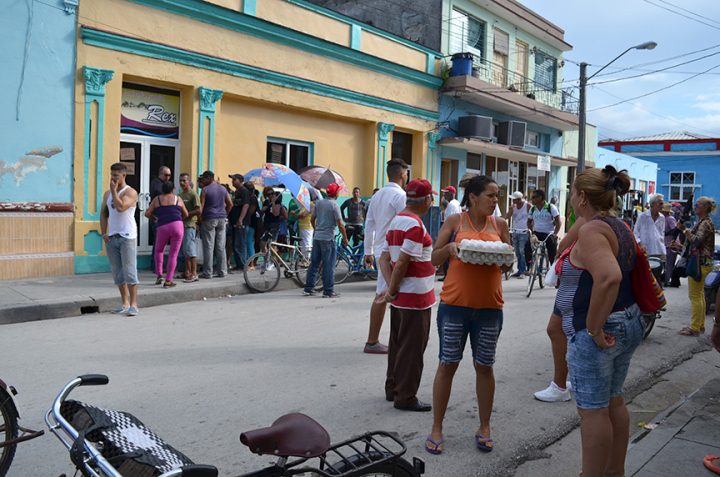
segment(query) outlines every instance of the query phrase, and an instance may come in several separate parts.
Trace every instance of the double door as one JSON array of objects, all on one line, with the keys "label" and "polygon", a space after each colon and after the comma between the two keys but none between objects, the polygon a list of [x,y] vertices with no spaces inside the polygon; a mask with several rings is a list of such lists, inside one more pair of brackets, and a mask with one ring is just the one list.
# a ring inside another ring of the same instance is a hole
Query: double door
[{"label": "double door", "polygon": [[135,219],[138,226],[138,252],[144,252],[149,253],[152,249],[154,239],[151,235],[149,229],[149,221],[144,215],[150,203],[150,183],[158,174],[159,169],[164,166],[170,168],[172,175],[171,180],[178,188],[179,164],[179,141],[174,139],[153,138],[122,134],[120,146],[120,160],[128,166],[128,173],[125,181],[138,192],[138,202],[135,215]]}]

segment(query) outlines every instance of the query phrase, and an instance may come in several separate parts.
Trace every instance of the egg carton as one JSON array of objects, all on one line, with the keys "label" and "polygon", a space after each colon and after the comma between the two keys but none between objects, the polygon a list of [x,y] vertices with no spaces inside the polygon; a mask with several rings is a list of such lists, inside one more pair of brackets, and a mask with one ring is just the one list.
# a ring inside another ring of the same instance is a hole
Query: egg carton
[{"label": "egg carton", "polygon": [[490,252],[476,251],[468,249],[458,249],[458,258],[462,261],[467,263],[485,265],[490,265],[509,266],[513,264],[515,260],[515,256],[513,252]]}]

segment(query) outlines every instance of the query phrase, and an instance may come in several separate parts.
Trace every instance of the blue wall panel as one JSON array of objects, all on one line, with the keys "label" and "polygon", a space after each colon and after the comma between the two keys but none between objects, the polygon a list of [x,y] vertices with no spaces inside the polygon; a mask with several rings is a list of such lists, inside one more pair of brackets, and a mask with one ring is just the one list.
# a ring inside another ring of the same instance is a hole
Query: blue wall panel
[{"label": "blue wall panel", "polygon": [[0,62],[3,71],[0,75],[0,161],[0,200],[17,202],[28,201],[55,202],[72,202],[73,112],[74,63],[76,14],[65,12],[63,0],[49,0],[42,3],[34,1],[16,1],[5,4],[0,15],[0,27],[4,45],[0,52]]},{"label": "blue wall panel", "polygon": [[621,146],[621,151],[619,151],[623,153],[642,152],[658,152],[664,150],[664,144],[642,144],[638,145],[630,144],[626,144]]},{"label": "blue wall panel", "polygon": [[671,151],[715,151],[717,148],[715,142],[711,143],[683,143],[671,144]]}]

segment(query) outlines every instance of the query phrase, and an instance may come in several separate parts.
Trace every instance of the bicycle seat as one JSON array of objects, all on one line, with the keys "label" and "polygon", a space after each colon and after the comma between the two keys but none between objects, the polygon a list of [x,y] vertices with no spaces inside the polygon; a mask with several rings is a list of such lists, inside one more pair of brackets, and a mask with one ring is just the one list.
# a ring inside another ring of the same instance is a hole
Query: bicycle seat
[{"label": "bicycle seat", "polygon": [[290,413],[279,418],[269,427],[242,433],[240,437],[241,442],[257,455],[269,454],[281,457],[297,457],[308,458],[320,456],[328,450],[331,444],[329,434],[321,425],[311,418],[303,414],[297,413]]}]

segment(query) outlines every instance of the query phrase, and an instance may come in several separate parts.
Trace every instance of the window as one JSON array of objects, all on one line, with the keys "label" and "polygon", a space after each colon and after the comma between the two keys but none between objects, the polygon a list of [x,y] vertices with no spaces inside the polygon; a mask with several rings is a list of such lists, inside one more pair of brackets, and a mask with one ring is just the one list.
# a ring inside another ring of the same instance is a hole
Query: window
[{"label": "window", "polygon": [[492,82],[497,85],[503,87],[507,86],[508,78],[508,66],[509,44],[509,35],[505,32],[495,27],[494,32],[493,59],[492,72]]},{"label": "window", "polygon": [[540,50],[535,49],[534,53],[535,61],[535,72],[534,79],[535,83],[549,91],[556,92],[557,74],[557,59]]},{"label": "window", "polygon": [[394,131],[392,136],[391,157],[392,159],[399,158],[406,162],[410,167],[410,178],[413,178],[412,171],[413,136],[410,134],[397,131]]},{"label": "window", "polygon": [[538,132],[532,131],[527,131],[526,135],[525,144],[527,146],[535,148],[540,148],[540,135]]},{"label": "window", "polygon": [[451,14],[449,30],[449,54],[468,52],[472,53],[475,57],[475,63],[480,64],[484,58],[485,51],[484,47],[485,33],[485,23],[460,10],[453,9]]},{"label": "window", "polygon": [[311,164],[311,144],[272,139],[267,141],[266,160],[267,163],[282,164],[297,172]]},{"label": "window", "polygon": [[689,199],[693,195],[695,186],[695,172],[670,172],[669,196],[668,200],[675,201],[684,201]]}]

